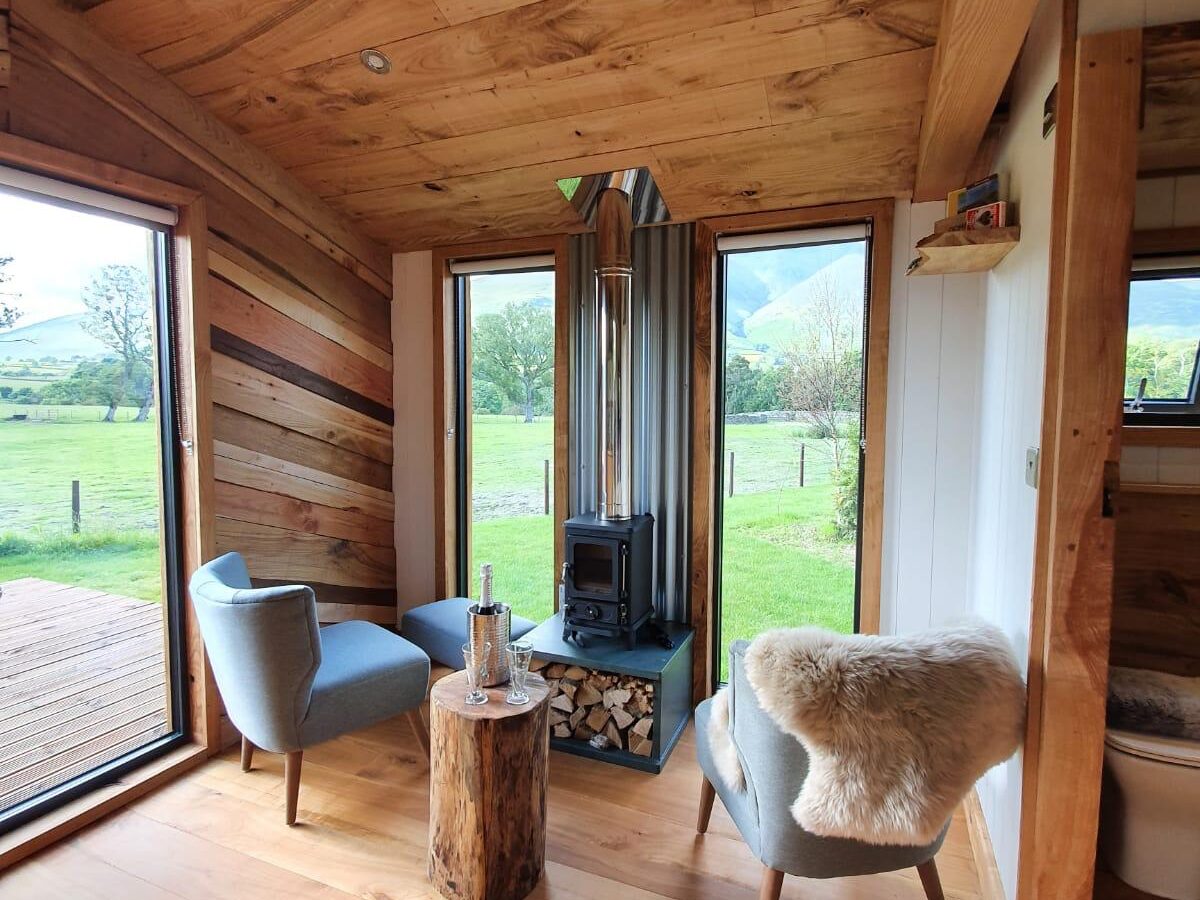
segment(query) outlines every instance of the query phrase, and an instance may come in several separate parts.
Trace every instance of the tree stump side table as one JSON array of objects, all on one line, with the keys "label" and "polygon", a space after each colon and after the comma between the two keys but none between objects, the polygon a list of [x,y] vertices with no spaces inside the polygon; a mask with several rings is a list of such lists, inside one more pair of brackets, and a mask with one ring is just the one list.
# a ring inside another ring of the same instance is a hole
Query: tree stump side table
[{"label": "tree stump side table", "polygon": [[431,766],[429,877],[435,889],[450,900],[523,900],[541,879],[545,855],[549,742],[548,687],[544,679],[532,672],[528,677],[529,703],[520,707],[504,703],[508,685],[486,689],[490,702],[475,707],[464,703],[468,688],[464,671],[441,678],[432,688],[430,698]]}]

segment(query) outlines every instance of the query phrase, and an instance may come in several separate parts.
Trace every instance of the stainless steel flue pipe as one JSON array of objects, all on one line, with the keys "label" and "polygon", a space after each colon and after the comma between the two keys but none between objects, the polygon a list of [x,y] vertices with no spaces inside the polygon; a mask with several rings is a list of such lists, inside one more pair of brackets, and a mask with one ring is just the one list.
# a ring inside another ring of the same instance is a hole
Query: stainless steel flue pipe
[{"label": "stainless steel flue pipe", "polygon": [[629,195],[617,187],[608,187],[600,196],[597,215],[597,354],[599,365],[597,410],[599,414],[598,512],[603,519],[625,519],[633,516],[632,449],[632,271],[632,220]]}]

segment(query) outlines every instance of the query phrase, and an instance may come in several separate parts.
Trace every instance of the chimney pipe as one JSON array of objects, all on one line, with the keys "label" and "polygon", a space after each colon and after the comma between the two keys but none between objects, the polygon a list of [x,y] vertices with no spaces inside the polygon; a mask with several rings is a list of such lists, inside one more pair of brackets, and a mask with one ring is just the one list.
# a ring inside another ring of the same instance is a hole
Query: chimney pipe
[{"label": "chimney pipe", "polygon": [[615,186],[601,192],[597,213],[597,321],[599,373],[597,407],[599,414],[598,514],[604,519],[626,519],[633,516],[632,466],[632,343],[631,328],[632,230],[633,226],[629,194]]}]

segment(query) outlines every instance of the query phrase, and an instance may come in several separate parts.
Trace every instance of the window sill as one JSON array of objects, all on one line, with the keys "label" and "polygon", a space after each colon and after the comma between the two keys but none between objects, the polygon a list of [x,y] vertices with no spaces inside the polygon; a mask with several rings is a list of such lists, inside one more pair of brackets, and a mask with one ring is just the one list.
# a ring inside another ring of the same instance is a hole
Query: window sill
[{"label": "window sill", "polygon": [[50,845],[160,786],[208,759],[206,747],[196,743],[190,743],[155,759],[111,784],[105,785],[0,837],[0,871]]},{"label": "window sill", "polygon": [[1149,426],[1124,425],[1120,433],[1123,446],[1180,447],[1189,447],[1200,448],[1200,426]]}]

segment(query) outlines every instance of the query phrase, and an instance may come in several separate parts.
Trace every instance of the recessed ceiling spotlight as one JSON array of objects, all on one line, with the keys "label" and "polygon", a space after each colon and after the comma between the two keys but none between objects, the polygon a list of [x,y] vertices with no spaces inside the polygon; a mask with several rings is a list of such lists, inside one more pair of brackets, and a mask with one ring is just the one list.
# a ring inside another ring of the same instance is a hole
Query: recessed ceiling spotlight
[{"label": "recessed ceiling spotlight", "polygon": [[391,69],[391,61],[384,53],[377,49],[369,49],[361,50],[360,56],[360,60],[365,67],[372,73],[382,75],[388,73]]}]

